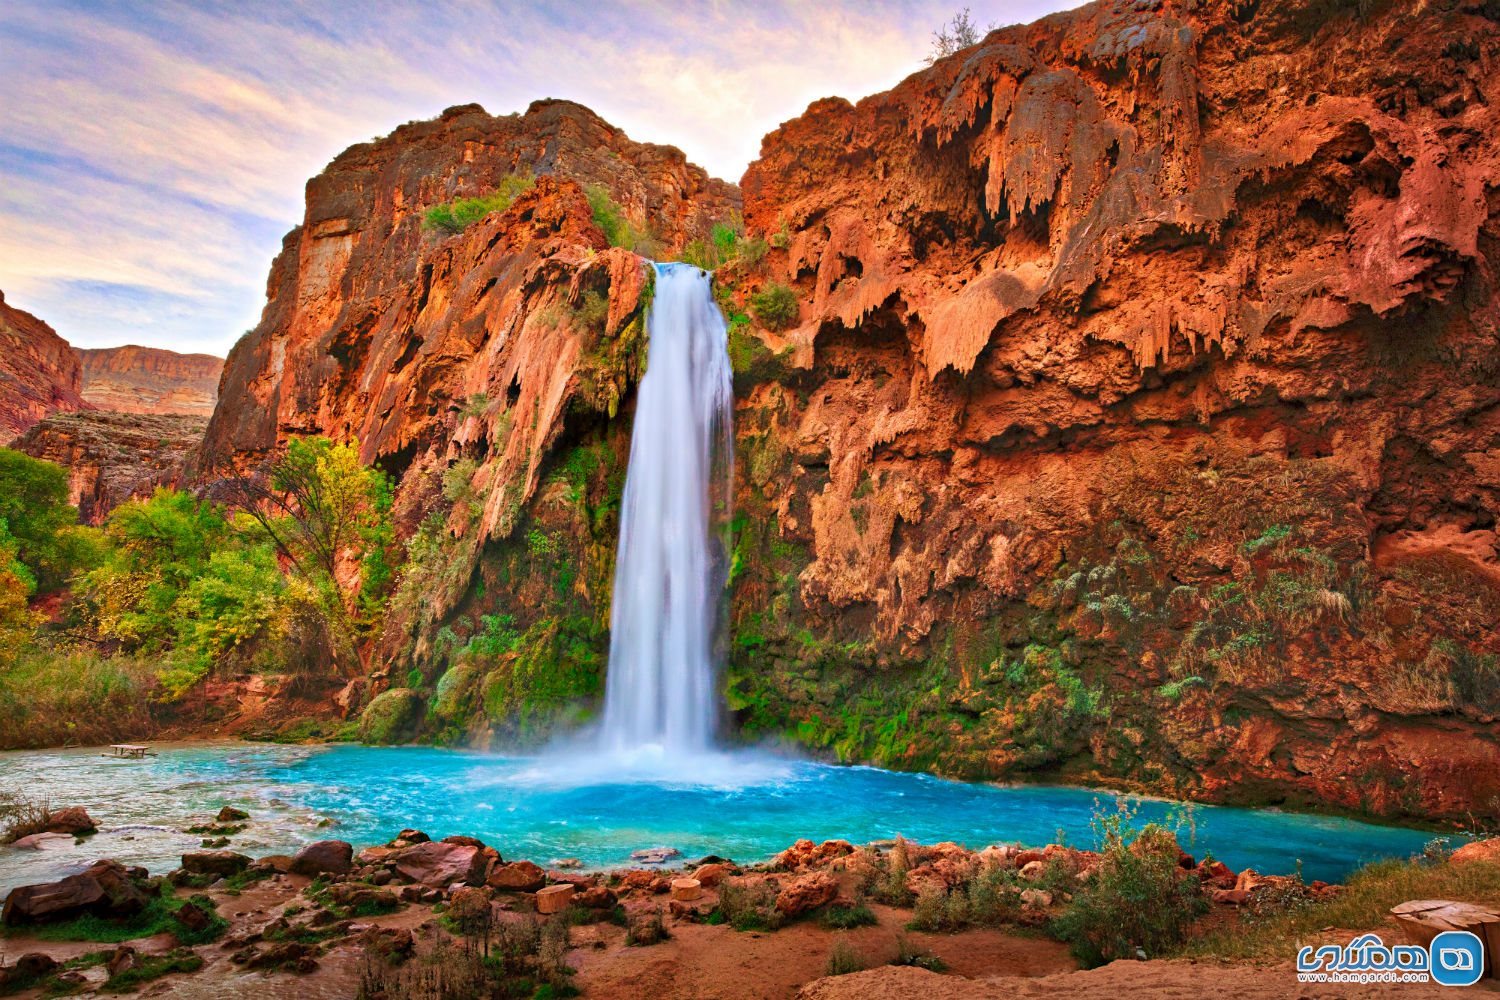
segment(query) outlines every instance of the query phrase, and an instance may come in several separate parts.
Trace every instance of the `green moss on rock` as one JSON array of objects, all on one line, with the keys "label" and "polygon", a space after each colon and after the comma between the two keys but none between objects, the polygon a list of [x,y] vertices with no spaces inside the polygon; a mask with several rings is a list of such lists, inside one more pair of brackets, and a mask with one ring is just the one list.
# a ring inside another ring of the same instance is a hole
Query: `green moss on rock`
[{"label": "green moss on rock", "polygon": [[360,741],[369,744],[388,744],[402,741],[410,736],[415,729],[422,716],[424,704],[421,694],[408,688],[396,688],[380,694],[369,704],[361,715],[358,731]]}]

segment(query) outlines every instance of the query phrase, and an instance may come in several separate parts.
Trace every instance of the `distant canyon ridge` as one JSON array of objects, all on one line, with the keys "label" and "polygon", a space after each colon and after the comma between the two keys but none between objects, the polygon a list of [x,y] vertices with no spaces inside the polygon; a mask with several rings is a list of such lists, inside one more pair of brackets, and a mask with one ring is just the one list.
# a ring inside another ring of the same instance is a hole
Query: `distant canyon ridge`
[{"label": "distant canyon ridge", "polygon": [[[293,435],[359,439],[362,458],[392,476],[398,532],[428,539],[416,600],[395,603],[364,654],[369,667],[324,707],[351,717],[381,706],[372,737],[473,743],[537,740],[599,698],[619,505],[650,288],[644,256],[672,259],[730,225],[758,248],[722,265],[715,277],[730,325],[738,413],[725,734],[786,741],[830,757],[978,777],[1094,782],[1210,801],[1303,804],[1422,819],[1500,814],[1500,363],[1500,13],[1478,0],[1102,0],[1030,25],[1008,27],[861,102],[822,99],[769,135],[738,187],[712,178],[673,148],[636,142],[580,105],[548,100],[506,117],[466,104],[346,150],[308,184],[305,215],[273,264],[263,318],[231,351],[203,444],[180,437],[182,483],[261,474]],[[208,379],[187,361],[81,358],[36,319],[2,306],[9,384],[0,432],[17,433],[53,413],[182,404]],[[432,207],[486,195],[513,174],[535,175],[534,187],[458,233],[422,225]],[[33,427],[21,446],[70,462],[67,438]],[[642,231],[633,243],[605,231],[601,197]],[[96,520],[119,492],[94,489]],[[773,321],[761,295],[791,298]]]}]

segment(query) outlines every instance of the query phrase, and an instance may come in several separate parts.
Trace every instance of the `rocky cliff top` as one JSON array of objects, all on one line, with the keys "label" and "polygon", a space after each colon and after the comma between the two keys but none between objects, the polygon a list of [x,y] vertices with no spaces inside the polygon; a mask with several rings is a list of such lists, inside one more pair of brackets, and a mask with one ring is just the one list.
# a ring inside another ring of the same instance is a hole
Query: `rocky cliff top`
[{"label": "rocky cliff top", "polygon": [[72,348],[45,323],[28,313],[8,305],[0,291],[0,444],[4,444],[48,414],[57,411],[85,409],[89,405],[81,395],[81,365]]},{"label": "rocky cliff top", "polygon": [[82,366],[82,396],[100,410],[147,414],[190,414],[206,418],[211,416],[217,399],[218,384],[224,360],[206,353],[182,354],[167,350],[131,345],[121,347],[77,350]]}]

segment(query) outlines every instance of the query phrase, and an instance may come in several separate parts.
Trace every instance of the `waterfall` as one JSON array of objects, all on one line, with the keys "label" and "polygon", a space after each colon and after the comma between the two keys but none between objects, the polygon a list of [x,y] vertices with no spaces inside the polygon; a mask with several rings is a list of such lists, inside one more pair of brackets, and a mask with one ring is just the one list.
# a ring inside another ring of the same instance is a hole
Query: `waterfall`
[{"label": "waterfall", "polygon": [[603,732],[605,747],[618,751],[656,745],[669,753],[708,749],[715,725],[715,668],[727,565],[724,541],[730,497],[733,437],[732,378],[724,319],[714,299],[709,274],[686,264],[656,264],[654,296],[648,313],[649,353],[646,373],[639,387],[621,514],[614,585]]}]

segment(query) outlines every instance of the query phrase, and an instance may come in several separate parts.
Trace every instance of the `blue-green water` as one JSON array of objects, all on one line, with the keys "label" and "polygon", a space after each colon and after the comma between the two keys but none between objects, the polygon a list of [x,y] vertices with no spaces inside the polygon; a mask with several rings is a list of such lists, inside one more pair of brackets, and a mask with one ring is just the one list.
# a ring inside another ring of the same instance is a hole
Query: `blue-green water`
[{"label": "blue-green water", "polygon": [[[798,838],[844,838],[857,843],[902,835],[926,843],[950,839],[974,848],[994,843],[1095,845],[1090,822],[1097,807],[1116,808],[1114,794],[1073,788],[971,784],[862,767],[842,767],[749,753],[699,756],[674,769],[650,758],[624,759],[591,754],[522,759],[428,748],[294,747],[228,743],[163,746],[159,757],[140,762],[107,761],[95,749],[0,754],[0,788],[23,788],[49,797],[53,805],[85,805],[104,830],[82,846],[43,851],[0,850],[0,890],[66,873],[105,855],[165,871],[199,839],[179,832],[231,803],[251,811],[253,822],[232,846],[251,855],[286,852],[315,839],[338,837],[362,846],[388,841],[403,827],[419,827],[435,838],[458,833],[480,837],[509,857],[549,862],[572,856],[591,866],[627,866],[632,849],[661,846],[678,848],[686,859],[712,853],[748,862],[766,859]],[[1200,858],[1206,850],[1233,867],[1290,873],[1300,859],[1305,878],[1336,881],[1365,861],[1418,853],[1430,833],[1317,815],[1199,806],[1192,810],[1195,831],[1178,834],[1185,847]],[[1129,799],[1142,823],[1181,809],[1166,801]]]}]

